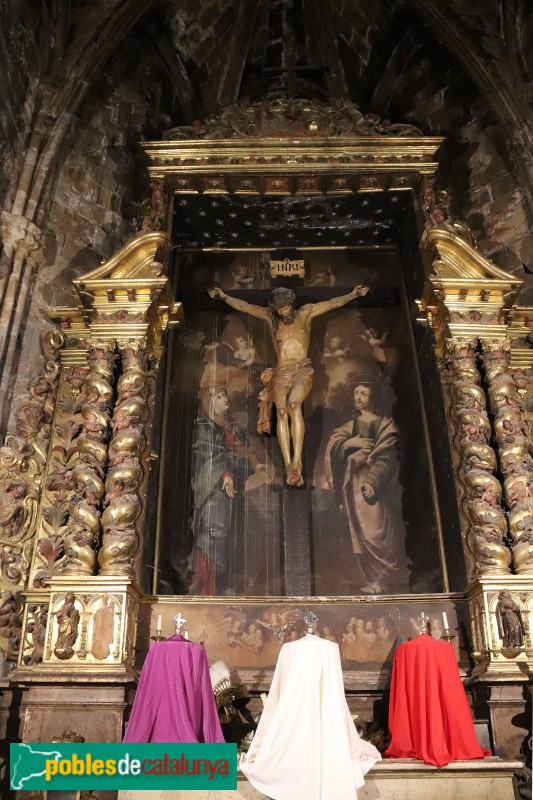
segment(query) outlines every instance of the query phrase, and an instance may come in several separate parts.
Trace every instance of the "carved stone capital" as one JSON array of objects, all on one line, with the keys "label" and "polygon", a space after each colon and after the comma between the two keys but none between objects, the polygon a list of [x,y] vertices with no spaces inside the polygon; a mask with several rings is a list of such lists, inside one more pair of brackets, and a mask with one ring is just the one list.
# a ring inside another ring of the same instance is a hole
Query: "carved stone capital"
[{"label": "carved stone capital", "polygon": [[3,211],[0,215],[0,232],[5,248],[12,251],[19,252],[27,258],[31,258],[36,261],[36,251],[42,250],[43,244],[43,238],[42,231],[32,222],[24,216],[20,215],[14,215],[7,211]]},{"label": "carved stone capital", "polygon": [[480,375],[477,364],[477,354],[476,350],[478,343],[477,338],[457,337],[445,339],[444,358],[451,368],[457,379],[465,381],[469,383],[478,383],[480,380]]}]

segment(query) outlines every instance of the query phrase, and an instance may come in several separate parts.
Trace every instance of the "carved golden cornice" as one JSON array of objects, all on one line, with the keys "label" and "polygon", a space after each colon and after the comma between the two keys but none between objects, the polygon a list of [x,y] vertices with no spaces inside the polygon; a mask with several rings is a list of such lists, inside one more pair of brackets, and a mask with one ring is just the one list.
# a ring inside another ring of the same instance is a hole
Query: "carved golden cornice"
[{"label": "carved golden cornice", "polygon": [[428,277],[422,298],[417,303],[419,315],[418,320],[427,322],[434,329],[437,355],[442,357],[445,338],[463,337],[472,338],[486,337],[505,338],[511,307],[523,282],[497,267],[478,252],[473,244],[465,238],[465,232],[447,224],[440,227],[431,227],[426,231],[424,244],[434,252],[433,271]]},{"label": "carved golden cornice", "polygon": [[61,328],[67,340],[67,347],[62,354],[63,363],[71,365],[86,363],[85,351],[88,341],[113,342],[119,338],[132,341],[147,341],[149,350],[158,356],[161,350],[161,334],[175,318],[179,320],[180,304],[174,303],[171,289],[164,265],[158,260],[158,256],[165,258],[170,250],[170,242],[166,232],[159,231],[141,234],[128,242],[111,258],[82,278],[74,281],[76,306],[55,308],[50,311],[50,316]]},{"label": "carved golden cornice", "polygon": [[528,369],[533,368],[533,308],[529,307],[515,306],[510,310],[508,319],[509,325],[507,332],[507,337],[511,344],[511,367],[515,368]]},{"label": "carved golden cornice", "polygon": [[217,193],[302,194],[412,189],[417,187],[419,175],[433,174],[438,166],[434,156],[443,139],[439,137],[416,137],[402,138],[392,136],[374,137],[316,137],[287,136],[276,138],[162,141],[142,143],[149,160],[148,170],[152,178],[165,178],[170,189],[178,193],[210,192]]}]

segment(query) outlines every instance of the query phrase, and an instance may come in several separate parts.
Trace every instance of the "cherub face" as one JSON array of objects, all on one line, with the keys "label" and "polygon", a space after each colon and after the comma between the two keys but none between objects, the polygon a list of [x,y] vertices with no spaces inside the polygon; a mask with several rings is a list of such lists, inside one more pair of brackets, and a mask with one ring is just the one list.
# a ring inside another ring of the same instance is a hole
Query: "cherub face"
[{"label": "cherub face", "polygon": [[330,350],[336,350],[340,348],[344,343],[342,337],[338,336],[331,336],[329,340],[329,346]]}]

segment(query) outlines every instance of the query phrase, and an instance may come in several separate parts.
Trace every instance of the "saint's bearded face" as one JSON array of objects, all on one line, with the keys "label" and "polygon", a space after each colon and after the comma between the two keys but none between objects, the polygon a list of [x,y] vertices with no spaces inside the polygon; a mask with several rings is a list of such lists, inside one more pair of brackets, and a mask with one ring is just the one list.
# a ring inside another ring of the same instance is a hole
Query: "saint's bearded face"
[{"label": "saint's bearded face", "polygon": [[371,402],[371,391],[370,387],[363,385],[357,385],[354,390],[354,404],[357,411],[362,411],[370,408]]},{"label": "saint's bearded face", "polygon": [[289,325],[293,323],[295,318],[295,310],[293,305],[287,304],[277,309],[276,312],[281,319],[285,324]]}]

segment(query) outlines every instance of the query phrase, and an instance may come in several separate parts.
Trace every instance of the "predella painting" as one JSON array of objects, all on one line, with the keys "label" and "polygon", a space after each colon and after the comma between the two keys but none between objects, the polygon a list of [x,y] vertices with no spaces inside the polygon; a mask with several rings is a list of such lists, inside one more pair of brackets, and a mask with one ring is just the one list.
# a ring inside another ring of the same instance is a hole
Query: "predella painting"
[{"label": "predella painting", "polygon": [[428,463],[408,314],[403,298],[401,265],[395,250],[300,250],[297,257],[305,261],[305,279],[294,280],[295,308],[344,295],[357,284],[370,287],[367,296],[313,319],[308,356],[312,366],[312,388],[304,403],[303,487],[286,487],[286,475],[274,425],[270,437],[258,433],[258,401],[265,386],[265,370],[276,365],[276,357],[267,321],[253,317],[208,296],[207,289],[215,284],[229,295],[266,308],[275,282],[270,276],[270,254],[261,252],[187,253],[180,255],[178,297],[183,303],[187,323],[173,334],[165,410],[167,431],[161,527],[162,539],[160,593],[235,596],[284,595],[283,543],[289,521],[283,518],[283,491],[306,492],[310,498],[309,533],[312,557],[312,585],[314,594],[346,596],[432,592],[441,590],[434,503],[428,478]]}]

